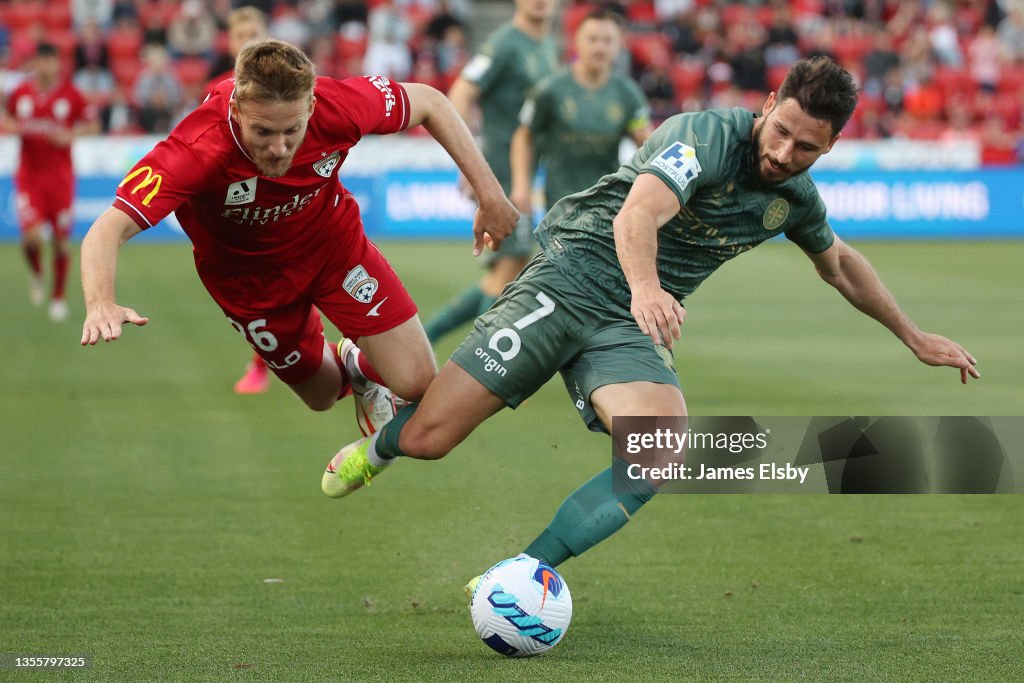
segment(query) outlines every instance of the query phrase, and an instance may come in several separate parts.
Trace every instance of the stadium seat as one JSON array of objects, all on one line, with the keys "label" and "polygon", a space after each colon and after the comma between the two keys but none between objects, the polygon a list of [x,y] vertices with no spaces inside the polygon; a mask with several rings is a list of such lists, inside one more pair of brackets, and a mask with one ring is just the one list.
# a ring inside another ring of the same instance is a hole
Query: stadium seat
[{"label": "stadium seat", "polygon": [[42,13],[41,18],[42,24],[49,30],[70,30],[72,27],[72,15],[70,6],[64,3],[58,2],[53,2],[47,4],[46,11]]},{"label": "stadium seat", "polygon": [[174,69],[183,87],[188,88],[194,86],[205,84],[209,76],[210,66],[205,58],[197,57],[183,57],[174,62]]},{"label": "stadium seat", "polygon": [[951,98],[959,94],[965,94],[973,97],[977,92],[979,86],[967,69],[941,66],[935,69],[934,78],[935,82],[941,90],[945,98]]},{"label": "stadium seat", "polygon": [[142,46],[142,32],[136,28],[123,28],[112,31],[107,40],[107,47],[110,60],[112,64],[124,60],[137,60]]},{"label": "stadium seat", "polygon": [[770,66],[767,70],[767,82],[770,90],[777,91],[781,85],[791,66],[787,64],[777,64]]},{"label": "stadium seat", "polygon": [[136,56],[133,58],[127,58],[116,61],[112,61],[111,66],[112,73],[117,84],[127,93],[131,93],[136,80],[142,69],[141,60]]},{"label": "stadium seat", "polygon": [[14,34],[40,21],[44,12],[44,7],[42,3],[35,0],[14,0],[6,7],[5,18],[8,29]]},{"label": "stadium seat", "polygon": [[699,95],[703,89],[706,77],[706,68],[702,65],[677,62],[673,64],[670,75],[678,98],[684,98],[695,95]]}]

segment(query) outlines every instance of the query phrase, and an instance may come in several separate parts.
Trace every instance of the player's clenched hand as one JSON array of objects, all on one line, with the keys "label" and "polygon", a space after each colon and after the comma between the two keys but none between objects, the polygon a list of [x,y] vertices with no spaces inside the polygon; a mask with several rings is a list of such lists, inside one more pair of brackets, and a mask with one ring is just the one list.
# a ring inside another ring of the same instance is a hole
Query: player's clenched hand
[{"label": "player's clenched hand", "polygon": [[474,216],[473,233],[474,237],[473,246],[473,256],[478,256],[485,246],[494,251],[498,249],[505,238],[512,234],[519,219],[519,212],[506,196],[502,195],[493,200],[481,203]]},{"label": "player's clenched hand", "polygon": [[89,308],[83,327],[81,345],[95,345],[101,338],[107,342],[115,340],[121,336],[123,325],[128,322],[142,327],[149,321],[148,317],[141,316],[133,309],[120,306],[114,303],[108,303],[94,306]]},{"label": "player's clenched hand", "polygon": [[685,319],[686,311],[672,295],[660,288],[653,288],[645,290],[635,290],[632,295],[631,312],[643,333],[651,337],[655,344],[662,344],[671,350],[675,339],[680,339],[680,327]]},{"label": "player's clenched hand", "polygon": [[920,361],[931,366],[947,366],[960,368],[961,383],[966,384],[969,376],[977,379],[981,376],[976,367],[977,361],[968,351],[954,341],[937,334],[923,333],[909,346]]}]

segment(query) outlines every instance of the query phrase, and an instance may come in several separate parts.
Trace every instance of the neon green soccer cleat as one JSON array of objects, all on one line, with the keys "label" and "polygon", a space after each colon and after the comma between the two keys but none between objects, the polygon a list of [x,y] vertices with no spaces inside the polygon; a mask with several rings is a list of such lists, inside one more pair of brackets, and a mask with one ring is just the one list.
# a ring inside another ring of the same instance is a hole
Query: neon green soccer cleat
[{"label": "neon green soccer cleat", "polygon": [[370,437],[365,437],[360,440],[346,446],[330,461],[322,478],[322,490],[328,497],[337,498],[347,496],[365,485],[369,485],[375,476],[379,475],[385,468],[373,466],[368,460],[367,453]]},{"label": "neon green soccer cleat", "polygon": [[482,579],[482,575],[470,579],[468,583],[462,588],[466,594],[471,603],[472,599],[477,587]]}]

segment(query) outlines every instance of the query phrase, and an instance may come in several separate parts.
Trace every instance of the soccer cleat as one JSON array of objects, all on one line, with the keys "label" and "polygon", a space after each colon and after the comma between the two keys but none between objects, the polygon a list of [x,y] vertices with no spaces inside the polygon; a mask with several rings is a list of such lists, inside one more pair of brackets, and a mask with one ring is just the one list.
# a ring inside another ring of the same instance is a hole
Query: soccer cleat
[{"label": "soccer cleat", "polygon": [[367,454],[370,438],[366,437],[346,446],[330,460],[322,479],[322,490],[325,495],[334,498],[344,497],[366,485],[370,485],[372,480],[384,470],[386,466],[378,467],[371,464],[368,459]]},{"label": "soccer cleat", "polygon": [[346,338],[338,344],[338,354],[349,378],[355,403],[357,424],[364,437],[375,433],[395,416],[397,410],[408,403],[393,395],[390,389],[367,378],[359,367],[358,356],[361,352],[353,341]]},{"label": "soccer cleat", "polygon": [[253,394],[261,394],[267,392],[270,385],[269,372],[265,364],[262,363],[248,362],[244,375],[234,384],[234,389],[235,393],[244,395]]},{"label": "soccer cleat", "polygon": [[468,599],[472,602],[473,596],[482,578],[482,575],[470,579],[468,583],[463,587],[463,589]]},{"label": "soccer cleat", "polygon": [[55,299],[50,302],[49,309],[49,317],[52,322],[64,322],[68,317],[68,312],[69,314],[67,303],[62,299]]},{"label": "soccer cleat", "polygon": [[46,296],[45,291],[45,284],[43,278],[32,274],[29,279],[29,298],[32,305],[37,308],[41,307],[45,301]]}]

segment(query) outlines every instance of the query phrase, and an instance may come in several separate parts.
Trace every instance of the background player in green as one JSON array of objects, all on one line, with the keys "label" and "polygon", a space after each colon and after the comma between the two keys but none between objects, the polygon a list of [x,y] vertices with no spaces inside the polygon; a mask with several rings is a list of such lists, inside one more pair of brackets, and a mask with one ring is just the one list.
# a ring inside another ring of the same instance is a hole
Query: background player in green
[{"label": "background player in green", "polygon": [[[837,289],[854,307],[883,324],[925,364],[959,368],[961,381],[980,377],[971,354],[950,339],[920,331],[899,307],[865,258],[834,235],[825,217],[825,208],[806,169],[831,149],[856,106],[857,89],[849,74],[828,57],[796,62],[777,93],[769,94],[760,116],[739,108],[676,115],[660,126],[631,161],[587,191],[559,200],[537,229],[542,250],[489,312],[477,319],[476,326],[429,387],[420,405],[403,408],[378,434],[343,448],[330,464],[321,484],[326,494],[339,497],[356,490],[399,455],[433,460],[444,456],[482,422],[506,405],[514,408],[558,370],[589,428],[609,432],[613,416],[684,416],[687,407],[669,354],[685,316],[680,301],[723,262],[782,232],[805,251],[822,279]],[[547,528],[524,551],[553,565],[580,554],[616,531],[657,492],[656,482],[618,478],[632,489],[616,492],[611,467],[578,488],[562,505]]]},{"label": "background player in green", "polygon": [[520,124],[512,140],[510,152],[512,187],[510,198],[523,215],[532,215],[531,193],[534,173],[534,149],[546,166],[545,204],[548,208],[561,198],[588,188],[602,176],[616,170],[619,165],[619,148],[622,138],[629,136],[639,147],[651,133],[649,108],[640,87],[630,79],[615,72],[614,68],[622,43],[622,32],[617,15],[605,9],[596,9],[587,14],[579,25],[574,39],[577,58],[573,63],[541,81],[526,100],[520,113]]},{"label": "background player in green", "polygon": [[[483,154],[507,194],[512,190],[509,151],[512,137],[518,125],[518,115],[527,94],[537,83],[556,69],[558,62],[556,44],[550,33],[552,16],[557,0],[516,0],[513,18],[494,31],[477,53],[467,64],[450,89],[447,95],[467,123],[471,121],[474,102],[480,105]],[[425,331],[432,342],[463,323],[472,320],[492,305],[506,284],[516,277],[528,260],[532,250],[530,215],[523,214],[513,236],[506,238],[498,252],[487,256],[487,271],[479,281],[455,296],[425,324]]]}]

